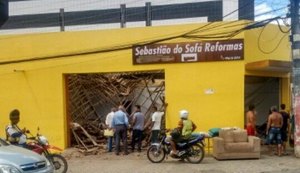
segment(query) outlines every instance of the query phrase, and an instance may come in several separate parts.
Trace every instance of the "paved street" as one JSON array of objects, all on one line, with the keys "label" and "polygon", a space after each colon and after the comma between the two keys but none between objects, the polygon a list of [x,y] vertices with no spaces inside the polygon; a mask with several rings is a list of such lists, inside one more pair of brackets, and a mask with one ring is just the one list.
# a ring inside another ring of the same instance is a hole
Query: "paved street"
[{"label": "paved street", "polygon": [[161,163],[157,164],[154,164],[147,160],[145,151],[140,154],[136,153],[132,153],[126,156],[121,155],[116,157],[113,153],[102,153],[102,154],[86,156],[78,155],[67,156],[69,165],[69,173],[90,173],[94,172],[105,173],[115,173],[119,172],[126,173],[180,173],[184,172],[189,173],[300,173],[300,159],[295,158],[292,154],[280,157],[263,154],[260,160],[240,160],[218,161],[210,156],[205,157],[202,163],[198,164],[190,164],[186,162],[182,162],[169,158]]}]

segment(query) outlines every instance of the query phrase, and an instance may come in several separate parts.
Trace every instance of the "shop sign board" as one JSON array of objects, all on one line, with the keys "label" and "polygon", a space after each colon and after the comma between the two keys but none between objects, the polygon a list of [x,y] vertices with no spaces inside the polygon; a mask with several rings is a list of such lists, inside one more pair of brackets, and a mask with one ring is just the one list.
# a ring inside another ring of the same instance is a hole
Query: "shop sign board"
[{"label": "shop sign board", "polygon": [[166,63],[180,63],[197,62],[220,61],[227,61],[244,60],[244,43],[243,39],[234,39],[232,40],[223,40],[213,41],[193,42],[171,43],[152,44],[139,46],[134,46],[132,50],[133,58],[133,64],[143,64]]}]

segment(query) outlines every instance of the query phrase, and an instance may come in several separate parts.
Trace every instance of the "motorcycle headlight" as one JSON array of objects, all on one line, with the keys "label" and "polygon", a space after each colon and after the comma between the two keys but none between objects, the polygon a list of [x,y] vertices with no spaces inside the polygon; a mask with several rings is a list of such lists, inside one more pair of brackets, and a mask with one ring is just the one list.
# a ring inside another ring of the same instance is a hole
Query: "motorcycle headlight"
[{"label": "motorcycle headlight", "polygon": [[20,171],[16,168],[14,166],[8,165],[0,165],[0,173],[20,173]]},{"label": "motorcycle headlight", "polygon": [[44,145],[48,145],[49,144],[47,138],[44,136],[39,136],[39,141]]}]

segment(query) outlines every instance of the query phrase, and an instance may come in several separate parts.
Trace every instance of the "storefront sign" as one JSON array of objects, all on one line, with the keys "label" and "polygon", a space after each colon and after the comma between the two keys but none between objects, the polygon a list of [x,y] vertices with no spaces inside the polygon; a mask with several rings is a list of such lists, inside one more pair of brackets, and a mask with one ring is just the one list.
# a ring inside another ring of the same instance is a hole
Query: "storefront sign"
[{"label": "storefront sign", "polygon": [[202,42],[193,42],[177,43],[155,44],[140,46],[133,46],[133,64],[141,64],[164,63],[177,63],[196,62],[219,61],[223,61],[244,60],[244,43],[242,39],[237,39],[233,40],[210,41]]}]

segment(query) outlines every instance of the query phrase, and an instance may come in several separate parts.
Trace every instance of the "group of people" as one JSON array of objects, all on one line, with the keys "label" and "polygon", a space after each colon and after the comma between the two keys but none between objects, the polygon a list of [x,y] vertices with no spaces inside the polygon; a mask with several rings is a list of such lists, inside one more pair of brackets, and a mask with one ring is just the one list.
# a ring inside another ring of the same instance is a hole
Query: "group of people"
[{"label": "group of people", "polygon": [[[108,152],[112,152],[113,140],[115,144],[115,154],[119,156],[120,150],[120,142],[123,141],[124,150],[124,155],[128,155],[127,132],[130,127],[132,131],[131,149],[133,153],[137,144],[137,151],[141,152],[142,145],[143,135],[144,130],[151,130],[150,139],[151,143],[159,143],[159,139],[160,135],[162,120],[164,113],[163,111],[159,111],[154,105],[152,108],[152,112],[150,122],[148,123],[145,122],[145,117],[141,110],[141,105],[135,105],[133,113],[130,115],[127,114],[125,109],[122,105],[117,108],[112,108],[110,113],[107,114],[105,122],[107,129],[112,130],[114,135],[106,137],[108,138],[107,146]],[[7,139],[11,144],[21,146],[26,148],[26,144],[27,138],[25,134],[28,130],[19,128],[18,124],[20,120],[20,111],[17,109],[15,109],[10,112],[9,116],[11,124],[7,125],[5,130]],[[192,121],[188,119],[189,112],[185,110],[180,110],[180,119],[178,123],[178,127],[176,129],[181,133],[177,136],[179,137],[171,136],[167,138],[171,145],[173,155],[177,155],[179,153],[176,149],[176,143],[187,139],[191,137],[192,133],[196,128],[196,125]]]},{"label": "group of people", "polygon": [[[107,146],[108,152],[112,152],[113,140],[114,138],[115,148],[115,154],[119,156],[120,150],[120,143],[122,139],[124,155],[128,155],[127,133],[128,129],[132,129],[131,149],[133,153],[137,144],[137,151],[140,152],[142,147],[143,134],[145,130],[151,130],[151,143],[159,143],[159,136],[161,129],[161,123],[164,112],[159,110],[153,105],[150,123],[146,123],[144,114],[142,113],[140,105],[135,105],[134,112],[130,115],[127,114],[125,109],[122,105],[117,108],[112,108],[110,113],[106,117],[106,122],[107,129],[114,131],[114,135],[106,137],[108,138]],[[270,144],[277,143],[277,151],[278,157],[286,153],[286,144],[289,137],[293,139],[293,124],[290,128],[290,120],[292,123],[293,119],[287,112],[285,104],[280,104],[280,112],[276,106],[271,106],[267,122],[267,126],[265,131],[266,135],[266,143]],[[11,122],[5,129],[8,141],[12,144],[22,146],[26,145],[26,129],[21,129],[17,126],[20,120],[20,112],[17,108],[10,112],[9,117]],[[196,126],[192,121],[188,119],[189,112],[185,110],[180,110],[180,120],[176,129],[180,132],[180,138],[176,139],[176,137],[172,136],[167,139],[171,145],[173,155],[177,155],[178,151],[176,149],[176,142],[190,138],[193,132],[196,128]],[[250,104],[246,116],[246,129],[249,136],[257,136],[256,122],[257,116],[254,104]]]},{"label": "group of people", "polygon": [[158,110],[156,106],[152,107],[151,123],[145,123],[145,117],[141,110],[141,105],[135,105],[134,111],[131,115],[127,115],[125,108],[123,106],[119,106],[118,109],[112,108],[110,113],[106,116],[106,120],[105,122],[108,129],[113,130],[114,134],[113,136],[108,136],[108,152],[112,152],[112,144],[114,138],[115,146],[115,154],[119,156],[120,150],[120,145],[121,139],[123,143],[123,147],[124,155],[128,154],[127,134],[127,130],[131,127],[132,131],[131,149],[133,153],[137,144],[137,151],[140,152],[142,147],[143,133],[145,129],[150,128],[151,130],[151,142],[154,143],[158,142],[161,128],[161,123],[164,112]]},{"label": "group of people", "polygon": [[[162,119],[164,112],[158,111],[157,107],[152,107],[152,113],[150,123],[145,123],[145,117],[141,110],[140,105],[135,105],[135,109],[132,115],[127,115],[125,110],[123,106],[119,106],[118,111],[116,108],[112,108],[110,113],[106,117],[106,122],[107,128],[114,131],[114,136],[108,136],[108,144],[107,146],[108,152],[112,152],[112,143],[115,138],[115,154],[119,156],[120,150],[120,141],[123,140],[123,145],[124,155],[128,155],[127,140],[127,131],[131,126],[132,130],[131,150],[134,152],[137,143],[137,151],[139,152],[141,151],[143,135],[144,130],[151,129],[151,143],[158,143],[161,129],[161,125]],[[176,135],[172,134],[167,139],[168,142],[170,142],[172,151],[171,150],[171,155],[175,156],[179,156],[179,153],[176,148],[176,143],[181,142],[179,141],[187,140],[192,137],[192,133],[197,127],[192,121],[188,119],[189,112],[186,110],[182,110],[179,112],[180,118],[177,128],[173,131],[179,132]]]},{"label": "group of people", "polygon": [[[277,107],[278,106],[272,106],[269,111],[269,115],[267,120],[267,124],[265,132],[266,134],[266,144],[270,145],[274,143],[274,141],[277,146],[277,155],[280,156],[284,154],[288,154],[286,152],[286,145],[288,138],[288,137],[292,138],[293,136],[293,132],[290,133],[291,135],[289,137],[290,121],[292,121],[292,119],[285,109],[286,105],[285,104],[281,104],[280,106],[281,110],[279,111]],[[246,128],[248,135],[255,136],[257,135],[256,122],[257,115],[256,114],[255,107],[253,104],[249,104],[249,109],[246,114],[246,122],[247,120]]]}]

